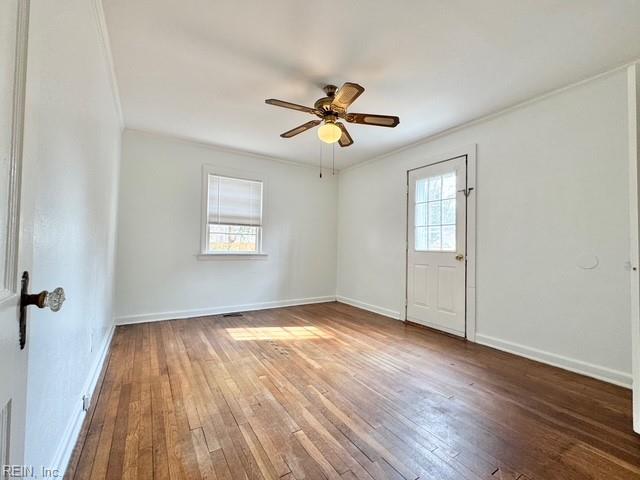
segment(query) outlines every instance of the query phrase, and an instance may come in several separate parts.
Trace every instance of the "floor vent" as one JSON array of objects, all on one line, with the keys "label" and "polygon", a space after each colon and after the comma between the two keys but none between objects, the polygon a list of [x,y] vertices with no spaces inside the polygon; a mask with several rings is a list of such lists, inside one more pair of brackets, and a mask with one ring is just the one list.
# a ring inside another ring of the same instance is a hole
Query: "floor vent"
[{"label": "floor vent", "polygon": [[224,317],[243,317],[243,313],[229,313],[221,315]]}]

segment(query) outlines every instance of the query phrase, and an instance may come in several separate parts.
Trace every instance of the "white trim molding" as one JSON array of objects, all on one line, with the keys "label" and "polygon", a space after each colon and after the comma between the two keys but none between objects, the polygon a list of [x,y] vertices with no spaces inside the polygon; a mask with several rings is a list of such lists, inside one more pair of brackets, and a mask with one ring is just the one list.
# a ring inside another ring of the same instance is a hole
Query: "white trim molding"
[{"label": "white trim molding", "polygon": [[628,108],[629,174],[630,256],[630,298],[633,388],[633,429],[640,434],[640,270],[640,202],[639,198],[640,168],[640,64],[635,64],[628,67],[627,73],[628,85]]},{"label": "white trim molding", "polygon": [[[168,141],[196,146],[214,151],[220,153],[226,153],[232,155],[240,155],[262,160],[268,160],[286,165],[315,170],[317,171],[318,165],[299,161],[289,160],[250,150],[246,150],[209,142],[193,137],[178,135],[160,131],[132,126],[126,125],[125,130],[127,131],[158,138]],[[324,167],[322,171],[328,171]],[[334,171],[338,172],[337,167]]]},{"label": "white trim molding", "polygon": [[109,80],[114,106],[120,125],[121,130],[125,129],[124,118],[115,68],[108,29],[105,16],[103,4],[102,0],[94,0],[94,10],[99,38],[106,64],[109,71]]},{"label": "white trim molding", "polygon": [[542,350],[486,335],[478,333],[476,336],[476,343],[487,346],[556,367],[627,388],[631,388],[632,378],[630,374],[621,371],[615,370],[550,352]]},{"label": "white trim molding", "polygon": [[319,297],[310,297],[298,299],[279,300],[248,304],[234,305],[185,310],[139,314],[120,316],[115,318],[116,325],[122,325],[180,319],[193,318],[231,313],[245,312],[292,306],[311,304],[332,302],[336,301],[336,296],[321,296]]},{"label": "white trim molding", "polygon": [[341,296],[336,296],[336,301],[358,308],[382,315],[396,320],[402,320],[402,312],[370,304],[352,298]]},{"label": "white trim molding", "polygon": [[516,103],[462,122],[406,144],[397,148],[341,169],[343,171],[359,168],[366,165],[380,161],[404,151],[433,141],[469,127],[489,121],[511,112],[528,106],[554,96],[589,83],[595,80],[606,77],[622,70],[632,67],[640,62],[640,57],[634,60],[618,65],[607,70],[537,95]]},{"label": "white trim molding", "polygon": [[[81,398],[76,405],[76,407],[58,444],[58,447],[50,464],[52,468],[58,469],[60,477],[64,476],[78,439],[87,412],[84,411]],[[95,361],[90,370],[82,390],[83,395],[89,397],[91,401],[95,401],[94,395],[102,369],[109,356],[111,344],[115,330],[115,325],[112,325],[104,340],[99,353]]]},{"label": "white trim molding", "polygon": [[[234,168],[227,168],[209,164],[202,164],[202,171],[201,194],[201,216],[200,253],[196,256],[200,260],[206,259],[209,260],[216,258],[220,259],[233,260],[242,259],[246,260],[251,258],[258,259],[267,257],[266,253],[262,251],[264,229],[263,228],[263,217],[264,207],[268,182],[267,176],[263,174],[257,174],[243,170]],[[253,182],[259,182],[261,185],[260,198],[260,225],[255,225],[258,229],[257,239],[258,250],[250,252],[212,252],[208,250],[209,238],[209,216],[208,212],[209,204],[209,177],[212,176],[226,177],[232,180],[243,180]]]},{"label": "white trim molding", "polygon": [[[471,144],[455,150],[432,156],[425,160],[417,159],[407,171],[407,176],[413,170],[462,157],[466,157],[467,187],[469,193],[467,197],[466,222],[466,253],[465,312],[465,338],[472,342],[476,342],[476,232],[477,188],[476,176],[477,172],[477,144]],[[400,319],[412,321],[406,316],[407,295],[408,281],[407,283],[408,261],[407,253],[404,257],[404,273],[402,295],[402,304],[406,306]],[[406,245],[408,245],[408,223],[409,219],[408,212],[408,196],[405,205],[405,235]],[[447,330],[440,327],[433,327],[438,329]]]},{"label": "white trim molding", "polygon": [[215,260],[268,260],[268,253],[262,252],[257,253],[253,252],[248,253],[207,253],[197,254],[196,257],[199,260],[204,260],[208,261]]}]

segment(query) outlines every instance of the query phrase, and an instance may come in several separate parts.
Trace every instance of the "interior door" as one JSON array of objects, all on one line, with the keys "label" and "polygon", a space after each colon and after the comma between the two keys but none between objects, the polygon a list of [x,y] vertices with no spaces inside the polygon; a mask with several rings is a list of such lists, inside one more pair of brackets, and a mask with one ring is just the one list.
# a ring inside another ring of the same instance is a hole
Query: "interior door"
[{"label": "interior door", "polygon": [[466,220],[467,156],[463,156],[410,171],[408,177],[407,314],[407,320],[464,337],[465,332]]},{"label": "interior door", "polygon": [[[24,457],[25,405],[27,362],[27,351],[19,346],[19,312],[20,302],[19,273],[26,265],[26,259],[19,258],[19,250],[30,251],[31,240],[27,234],[20,239],[20,221],[22,134],[24,100],[28,14],[28,0],[1,0],[0,5],[0,303],[0,465],[22,465]],[[1,469],[0,477],[4,478],[7,473],[7,469]]]}]

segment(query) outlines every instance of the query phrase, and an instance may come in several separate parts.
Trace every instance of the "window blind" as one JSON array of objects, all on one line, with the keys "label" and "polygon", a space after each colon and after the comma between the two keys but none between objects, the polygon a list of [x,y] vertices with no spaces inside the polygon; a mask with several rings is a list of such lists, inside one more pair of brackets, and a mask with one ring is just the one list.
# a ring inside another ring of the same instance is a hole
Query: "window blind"
[{"label": "window blind", "polygon": [[262,182],[214,175],[209,175],[208,180],[208,223],[213,224],[254,226],[262,226]]}]

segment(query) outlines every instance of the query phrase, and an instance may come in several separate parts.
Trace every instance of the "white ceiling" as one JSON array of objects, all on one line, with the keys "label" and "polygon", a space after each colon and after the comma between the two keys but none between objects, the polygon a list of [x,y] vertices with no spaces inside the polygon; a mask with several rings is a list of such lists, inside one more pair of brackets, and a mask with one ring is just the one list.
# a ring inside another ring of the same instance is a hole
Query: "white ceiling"
[{"label": "white ceiling", "polygon": [[394,129],[356,125],[348,126],[355,144],[345,149],[336,148],[336,167],[340,168],[371,158],[451,127],[640,57],[640,0],[325,0],[321,2],[298,0],[103,0],[111,41],[126,127],[155,131],[301,162],[318,163],[320,146],[314,130],[285,141],[278,134],[314,118],[307,114],[266,105],[264,99],[273,97],[310,106],[323,94],[320,87],[327,83],[358,82],[367,90],[353,105],[350,111],[399,115],[402,123]]}]

